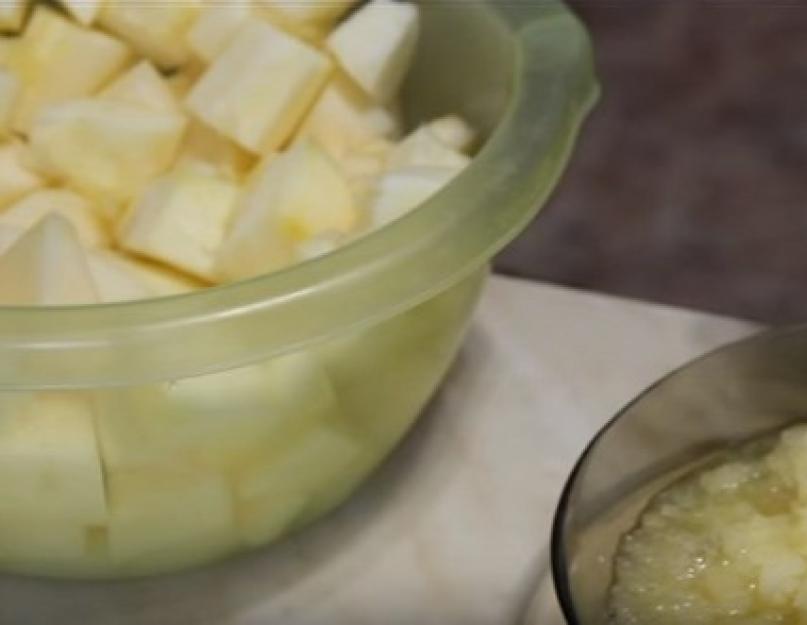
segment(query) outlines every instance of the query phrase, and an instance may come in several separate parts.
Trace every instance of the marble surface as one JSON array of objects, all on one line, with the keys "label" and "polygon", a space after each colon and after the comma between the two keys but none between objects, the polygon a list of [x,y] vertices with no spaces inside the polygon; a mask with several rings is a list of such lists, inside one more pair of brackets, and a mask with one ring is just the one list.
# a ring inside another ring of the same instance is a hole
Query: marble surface
[{"label": "marble surface", "polygon": [[703,351],[753,331],[753,325],[733,320],[497,277],[489,286],[465,348],[449,380],[417,427],[385,466],[348,504],[329,518],[280,545],[190,574],[133,582],[86,585],[0,577],[0,624],[209,625],[494,625],[527,623],[557,624],[546,568],[548,530],[557,496],[568,471],[589,437],[623,404],[660,375]]}]

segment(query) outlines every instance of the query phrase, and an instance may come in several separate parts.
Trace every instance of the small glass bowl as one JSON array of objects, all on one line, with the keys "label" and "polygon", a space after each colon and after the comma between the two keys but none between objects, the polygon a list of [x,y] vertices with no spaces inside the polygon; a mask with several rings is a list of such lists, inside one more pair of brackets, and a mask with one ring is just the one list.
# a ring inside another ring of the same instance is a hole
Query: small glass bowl
[{"label": "small glass bowl", "polygon": [[693,464],[728,446],[775,431],[805,419],[807,415],[807,326],[765,332],[719,349],[688,364],[660,380],[631,402],[596,435],[579,459],[566,484],[557,509],[552,534],[552,570],[558,599],[568,625],[600,625],[608,622],[608,591],[612,581],[613,560],[620,538],[633,527],[650,498],[692,468]]}]

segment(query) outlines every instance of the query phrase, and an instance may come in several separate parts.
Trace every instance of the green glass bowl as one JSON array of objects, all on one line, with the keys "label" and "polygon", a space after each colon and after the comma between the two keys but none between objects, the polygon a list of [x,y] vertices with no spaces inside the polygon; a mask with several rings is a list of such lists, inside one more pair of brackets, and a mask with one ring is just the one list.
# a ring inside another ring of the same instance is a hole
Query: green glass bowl
[{"label": "green glass bowl", "polygon": [[181,296],[131,303],[62,308],[7,308],[0,310],[0,570],[58,577],[121,577],[177,570],[265,544],[318,517],[344,499],[386,455],[414,421],[455,357],[492,257],[530,221],[551,192],[566,163],[582,122],[597,97],[589,40],[581,23],[558,1],[528,3],[422,3],[423,27],[417,57],[402,98],[408,125],[443,114],[460,113],[488,138],[472,164],[434,197],[402,219],[331,254],[270,275]]}]

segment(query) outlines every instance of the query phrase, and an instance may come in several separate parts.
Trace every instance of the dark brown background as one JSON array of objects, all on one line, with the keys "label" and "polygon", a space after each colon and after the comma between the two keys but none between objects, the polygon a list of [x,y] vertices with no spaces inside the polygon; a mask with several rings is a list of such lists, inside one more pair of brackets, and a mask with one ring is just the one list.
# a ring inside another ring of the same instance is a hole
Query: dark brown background
[{"label": "dark brown background", "polygon": [[772,322],[807,320],[807,2],[716,0],[579,0],[571,2],[593,32],[604,96],[586,129],[571,167],[556,194],[532,227],[499,257],[498,269],[505,273]]}]

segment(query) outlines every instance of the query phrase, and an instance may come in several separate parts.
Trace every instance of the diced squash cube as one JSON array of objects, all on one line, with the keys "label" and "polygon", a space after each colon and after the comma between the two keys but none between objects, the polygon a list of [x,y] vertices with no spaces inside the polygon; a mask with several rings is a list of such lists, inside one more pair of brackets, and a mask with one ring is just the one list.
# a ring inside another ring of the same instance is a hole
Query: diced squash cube
[{"label": "diced squash cube", "polygon": [[87,199],[70,190],[45,188],[34,191],[17,201],[0,213],[0,223],[28,229],[50,214],[59,214],[71,223],[82,245],[89,247],[104,247],[110,245],[110,238],[106,226],[98,220],[97,213]]},{"label": "diced squash cube", "polygon": [[0,257],[0,305],[45,305],[56,306],[90,304],[97,301],[97,295],[83,250],[74,229],[66,219],[56,214],[46,217],[12,244],[10,248]]},{"label": "diced squash cube", "polygon": [[283,16],[294,23],[302,25],[317,25],[330,26],[353,6],[357,0],[330,0],[326,2],[320,1],[258,0],[264,7]]},{"label": "diced squash cube", "polygon": [[89,266],[101,302],[116,302],[172,295],[191,291],[201,287],[190,279],[164,268],[109,250],[92,250],[87,253]]},{"label": "diced squash cube", "polygon": [[379,102],[388,102],[396,96],[413,59],[419,32],[419,18],[418,9],[414,4],[387,0],[372,0],[346,19],[332,32],[327,41],[328,47],[337,58],[342,68],[372,97]]},{"label": "diced squash cube", "polygon": [[6,393],[0,395],[0,521],[11,518],[69,523],[102,524],[108,518],[101,464],[97,448],[90,404],[85,396],[78,392]]},{"label": "diced squash cube", "polygon": [[88,252],[88,264],[99,298],[100,302],[117,302],[144,299],[154,296],[148,288],[128,267],[124,258],[115,252],[106,250],[97,250]]},{"label": "diced squash cube", "polygon": [[157,260],[206,280],[213,280],[216,257],[233,213],[241,188],[223,178],[186,168],[180,168],[156,180],[146,187],[134,205],[120,236],[120,245],[127,250]]},{"label": "diced squash cube", "polygon": [[278,157],[271,159],[254,174],[237,210],[236,219],[219,253],[219,272],[225,279],[241,279],[274,269],[289,263],[294,257],[293,246],[325,232],[346,233],[352,231],[359,221],[359,214],[347,181],[334,162],[322,150],[312,143],[302,142]]},{"label": "diced squash cube", "polygon": [[457,169],[447,168],[423,167],[413,167],[392,171],[383,176],[377,183],[370,209],[372,222],[377,227],[395,220],[428,199],[450,181],[457,173]]},{"label": "diced squash cube", "polygon": [[187,33],[194,22],[201,8],[201,2],[197,0],[174,0],[163,2],[145,2],[141,0],[112,0],[104,4],[98,18],[99,24],[112,33],[126,41],[139,53],[152,61],[161,68],[168,69],[179,67],[191,59],[191,53],[186,42]]},{"label": "diced squash cube", "polygon": [[276,454],[267,454],[257,457],[239,473],[236,483],[236,493],[239,513],[238,520],[242,537],[248,544],[255,545],[265,543],[277,537],[302,512],[309,501],[346,473],[350,473],[360,457],[360,446],[344,433],[330,427],[318,427],[305,432]]},{"label": "diced squash cube", "polygon": [[126,45],[106,34],[85,28],[69,21],[40,4],[35,10],[28,26],[18,44],[14,46],[9,63],[22,82],[23,88],[16,107],[13,125],[16,130],[24,133],[28,131],[33,120],[45,106],[88,95],[94,92],[123,68],[130,58],[130,52]]},{"label": "diced squash cube", "polygon": [[256,14],[289,34],[318,48],[323,47],[324,42],[334,25],[326,21],[301,21],[288,13],[278,10],[277,3],[264,0],[258,0],[254,4],[254,9]]},{"label": "diced squash cube", "polygon": [[339,161],[339,165],[346,176],[358,205],[365,211],[375,193],[375,189],[379,179],[387,170],[388,157],[395,145],[385,140],[377,140],[365,144],[345,154]]},{"label": "diced squash cube", "polygon": [[316,141],[336,159],[340,159],[349,151],[380,138],[394,138],[400,133],[400,121],[390,110],[374,103],[355,85],[346,77],[337,75],[328,84],[309,113],[296,134],[296,138],[308,138]]},{"label": "diced squash cube", "polygon": [[192,464],[218,470],[240,466],[246,458],[264,454],[267,449],[281,448],[303,431],[338,417],[338,404],[329,379],[321,365],[307,354],[297,353],[257,365],[181,380],[171,384],[97,391],[95,395],[98,434],[105,466],[113,470],[142,468],[170,464],[181,458]]},{"label": "diced squash cube", "polygon": [[166,81],[150,62],[142,61],[117,78],[99,93],[99,97],[115,100],[141,106],[158,112],[169,113],[178,113],[181,109],[179,101]]},{"label": "diced squash cube", "polygon": [[213,174],[220,175],[232,180],[241,180],[255,163],[255,157],[232,141],[214,130],[195,120],[189,123],[185,138],[177,159],[177,164],[194,166]]},{"label": "diced squash cube", "polygon": [[0,4],[0,31],[7,32],[18,32],[22,28],[29,4],[29,0],[3,0]]},{"label": "diced squash cube", "polygon": [[[72,17],[85,26],[89,26],[96,20],[100,12],[104,0],[59,0],[60,3]],[[119,0],[110,0],[116,2]]]},{"label": "diced squash cube", "polygon": [[240,472],[236,490],[239,500],[246,500],[267,495],[279,494],[291,489],[303,494],[310,494],[318,481],[347,464],[356,456],[357,446],[346,434],[326,426],[313,428],[301,434],[298,439],[280,451],[278,457],[257,457]]},{"label": "diced squash cube", "polygon": [[431,121],[427,126],[433,135],[444,144],[457,151],[468,154],[476,141],[476,133],[472,127],[464,120],[458,116],[454,115],[450,115]]},{"label": "diced squash cube", "polygon": [[21,84],[16,74],[5,68],[0,67],[0,135],[7,135],[11,124],[13,111],[20,93],[21,93]]},{"label": "diced squash cube", "polygon": [[25,151],[23,144],[11,141],[0,145],[0,208],[5,206],[33,190],[43,186],[44,180],[24,163]]},{"label": "diced squash cube", "polygon": [[188,44],[195,54],[206,63],[211,63],[219,56],[232,40],[240,28],[251,14],[252,8],[248,2],[237,0],[233,2],[207,4],[188,33]]},{"label": "diced squash cube", "polygon": [[237,546],[231,492],[224,478],[213,473],[177,468],[168,471],[157,469],[148,471],[108,472],[109,499],[108,544],[110,560],[122,573],[136,574],[143,571],[170,571],[226,554]]},{"label": "diced squash cube", "polygon": [[467,155],[443,143],[434,133],[428,125],[424,125],[411,133],[392,149],[387,160],[389,169],[397,169],[411,167],[431,167],[452,169],[458,171],[464,168],[472,160]]},{"label": "diced squash cube", "polygon": [[117,205],[135,196],[148,181],[168,169],[174,159],[184,133],[186,120],[182,115],[153,111],[126,103],[100,99],[73,100],[50,108],[36,120],[31,135],[31,144],[35,155],[64,181],[98,200],[104,211],[114,218]]},{"label": "diced squash cube", "polygon": [[331,70],[331,63],[325,55],[273,26],[256,18],[251,18],[240,29],[233,40],[193,88],[186,100],[187,107],[203,121],[246,149],[256,153],[263,153],[280,147],[290,136],[324,85]]},{"label": "diced squash cube", "polygon": [[0,35],[0,66],[7,67],[11,57],[12,51],[20,40],[20,37],[4,36]]},{"label": "diced squash cube", "polygon": [[0,223],[0,255],[4,254],[25,232],[25,230],[19,227],[11,225]]}]

